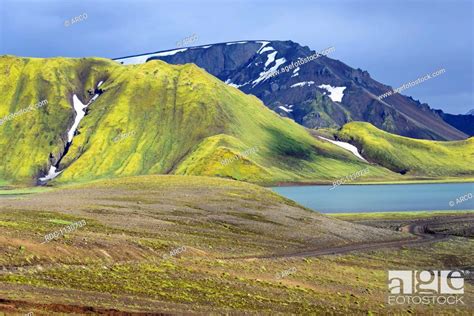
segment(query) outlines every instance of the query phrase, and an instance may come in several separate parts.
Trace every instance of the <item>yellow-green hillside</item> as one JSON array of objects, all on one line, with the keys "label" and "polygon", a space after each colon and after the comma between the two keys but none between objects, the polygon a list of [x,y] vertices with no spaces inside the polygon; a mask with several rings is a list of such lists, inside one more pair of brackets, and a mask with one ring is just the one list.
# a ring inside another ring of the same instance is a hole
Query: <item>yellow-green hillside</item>
[{"label": "yellow-green hillside", "polygon": [[[72,106],[72,97],[75,93],[84,104],[92,98],[87,91],[96,87],[99,81],[105,82],[99,87],[104,91],[90,106],[69,151],[60,164],[60,170],[64,170],[56,182],[85,181],[100,178],[146,174],[171,174],[220,176],[255,182],[296,181],[314,181],[335,179],[368,167],[350,153],[327,142],[315,139],[303,127],[270,111],[257,99],[229,86],[192,64],[177,66],[158,61],[134,66],[124,66],[109,60],[94,58],[70,59],[64,58],[42,59],[2,56],[0,60],[0,73],[6,73],[0,79],[0,119],[45,98],[49,103],[36,110],[21,115],[0,125],[0,179],[8,181],[33,182],[48,171],[50,152],[53,157],[51,161],[55,162],[65,147],[67,130],[71,127],[75,116]],[[367,177],[380,178],[394,177],[386,168],[371,166]]]},{"label": "yellow-green hillside", "polygon": [[474,137],[461,141],[434,141],[414,139],[388,133],[379,129],[368,123],[362,122],[352,122],[345,125],[337,134],[339,139],[353,143],[361,150],[363,155],[369,160],[396,172],[405,173],[409,175],[438,176],[461,176],[472,177],[474,174]]}]

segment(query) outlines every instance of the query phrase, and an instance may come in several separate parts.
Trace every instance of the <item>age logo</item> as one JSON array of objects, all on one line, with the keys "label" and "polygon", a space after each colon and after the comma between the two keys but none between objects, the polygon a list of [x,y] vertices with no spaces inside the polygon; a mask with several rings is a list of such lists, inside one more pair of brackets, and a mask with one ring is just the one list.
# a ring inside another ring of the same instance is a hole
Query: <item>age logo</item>
[{"label": "age logo", "polygon": [[464,281],[465,271],[457,270],[425,270],[421,271],[401,270],[392,270],[388,272],[388,287],[389,293],[388,300],[388,304],[431,304],[435,303],[442,304],[464,304],[462,300],[464,292]]}]

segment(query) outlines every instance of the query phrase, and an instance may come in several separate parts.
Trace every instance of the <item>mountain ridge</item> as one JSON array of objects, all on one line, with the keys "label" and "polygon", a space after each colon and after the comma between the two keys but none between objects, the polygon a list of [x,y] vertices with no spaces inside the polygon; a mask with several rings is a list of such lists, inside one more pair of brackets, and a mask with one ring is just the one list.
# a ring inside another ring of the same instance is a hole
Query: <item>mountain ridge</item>
[{"label": "mountain ridge", "polygon": [[[474,136],[474,110],[469,111],[465,114],[452,114],[446,113],[441,110],[432,110],[445,121],[459,130],[470,136]],[[472,114],[468,113],[472,112]]]},{"label": "mountain ridge", "polygon": [[472,162],[474,155],[474,136],[464,140],[446,142],[429,140],[413,139],[402,136],[392,134],[378,129],[369,123],[361,122],[351,122],[344,125],[340,130],[335,133],[338,139],[357,145],[369,161],[385,167],[395,172],[405,174],[431,176],[466,176],[471,177],[474,173],[474,165]]},{"label": "mountain ridge", "polygon": [[[355,69],[337,60],[322,56],[299,67],[298,71],[282,73],[275,77],[263,79],[255,85],[248,84],[263,74],[271,66],[280,69],[291,62],[315,54],[310,48],[291,41],[250,40],[252,41],[237,41],[203,45],[161,51],[153,53],[134,55],[136,57],[114,58],[119,63],[142,63],[148,60],[160,59],[172,64],[195,63],[220,79],[247,93],[256,95],[267,106],[281,115],[289,117],[302,125],[310,128],[327,127],[340,127],[350,121],[366,121],[389,132],[409,137],[442,140],[464,139],[469,136],[447,123],[437,114],[432,112],[429,106],[402,95],[394,94],[380,101],[376,97],[393,89],[389,86],[384,85],[371,78],[368,72],[360,69]],[[328,94],[328,90],[320,87],[324,85],[346,88],[341,102],[333,101]],[[309,83],[295,89],[296,81]]]},{"label": "mountain ridge", "polygon": [[[53,172],[53,182],[62,183],[85,182],[98,179],[153,174],[197,175],[221,177],[262,184],[316,182],[329,182],[364,169],[369,170],[362,180],[369,181],[389,180],[398,181],[405,179],[397,169],[389,170],[383,165],[365,162],[364,147],[360,158],[352,145],[325,140],[297,123],[270,110],[257,98],[228,85],[194,64],[174,65],[158,60],[136,65],[125,66],[108,59],[98,58],[40,58],[0,57],[0,72],[8,75],[0,77],[0,89],[3,93],[0,102],[0,117],[4,117],[40,100],[49,100],[42,107],[4,122],[0,127],[0,183],[36,183]],[[441,174],[425,174],[430,177],[468,175],[472,171],[460,163],[460,168]],[[423,169],[421,171],[407,176],[423,176]],[[359,144],[351,139],[349,143]]]},{"label": "mountain ridge", "polygon": [[[269,110],[257,98],[230,87],[194,64],[171,65],[159,60],[136,66],[123,66],[107,59],[93,58],[69,59],[65,58],[39,59],[0,57],[0,72],[9,72],[8,76],[0,78],[0,91],[7,91],[0,102],[0,118],[38,98],[48,99],[48,103],[39,110],[21,116],[0,126],[0,158],[3,162],[0,168],[0,180],[34,181],[45,176],[53,165],[60,174],[53,181],[62,182],[87,181],[102,178],[152,174],[204,175],[225,177],[252,182],[304,181],[312,179],[329,180],[361,169],[367,165],[350,153],[334,145],[314,138],[303,127]],[[80,122],[70,145],[68,135],[78,113],[72,106],[76,97],[83,105],[88,104],[84,118]],[[373,177],[398,177],[387,169],[369,165]],[[240,153],[254,147],[260,150],[243,157]],[[228,165],[221,162],[236,156],[240,157]],[[96,96],[100,81],[100,95]]]}]

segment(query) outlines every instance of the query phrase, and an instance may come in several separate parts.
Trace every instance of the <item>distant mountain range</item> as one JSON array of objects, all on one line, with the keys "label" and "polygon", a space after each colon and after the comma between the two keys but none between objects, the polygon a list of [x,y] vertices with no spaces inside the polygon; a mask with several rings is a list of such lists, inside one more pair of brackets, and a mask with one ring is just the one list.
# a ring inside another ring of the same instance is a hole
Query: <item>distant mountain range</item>
[{"label": "distant mountain range", "polygon": [[[409,137],[438,140],[454,140],[467,138],[470,130],[459,124],[453,126],[450,119],[418,101],[400,94],[394,94],[380,100],[377,98],[393,88],[380,83],[371,78],[368,72],[360,69],[354,69],[339,61],[326,56],[320,56],[309,62],[301,63],[306,58],[315,54],[315,51],[291,41],[239,41],[192,47],[119,58],[115,60],[124,64],[140,64],[156,58],[172,64],[194,63],[228,84],[241,90],[246,93],[255,95],[264,102],[266,106],[283,116],[289,117],[298,123],[309,128],[332,127],[340,127],[349,121],[362,121],[369,122],[385,131]],[[301,65],[284,72],[291,65],[299,61]]]}]

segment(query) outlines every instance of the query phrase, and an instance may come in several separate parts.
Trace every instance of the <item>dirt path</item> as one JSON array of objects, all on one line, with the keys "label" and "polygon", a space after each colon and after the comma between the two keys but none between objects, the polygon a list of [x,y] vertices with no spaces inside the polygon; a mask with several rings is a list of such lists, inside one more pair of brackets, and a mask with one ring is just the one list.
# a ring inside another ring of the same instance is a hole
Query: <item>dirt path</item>
[{"label": "dirt path", "polygon": [[428,228],[429,220],[425,223],[420,223],[412,224],[402,227],[401,231],[409,233],[413,235],[413,237],[408,239],[379,242],[354,244],[323,249],[306,250],[292,253],[273,254],[269,255],[232,258],[225,258],[228,259],[262,259],[285,258],[308,257],[313,257],[325,255],[329,255],[342,254],[355,251],[378,250],[388,248],[398,248],[406,246],[413,246],[428,243],[436,242],[449,239],[450,235],[432,233],[428,233],[429,229]]},{"label": "dirt path", "polygon": [[[398,248],[406,246],[412,246],[441,241],[450,238],[450,235],[433,233],[428,228],[431,221],[429,220],[408,225],[401,228],[402,232],[411,233],[413,237],[400,240],[396,240],[377,242],[352,244],[345,246],[340,246],[323,249],[311,249],[289,253],[273,254],[258,256],[233,257],[221,258],[221,260],[254,259],[292,258],[295,257],[313,257],[325,255],[329,255],[342,254],[357,251],[378,250],[388,248]],[[37,270],[42,271],[62,266],[61,262],[56,264],[30,265],[22,266],[4,267],[0,268],[0,274],[19,273],[27,272]],[[142,260],[130,260],[121,262],[114,262],[114,264],[121,263],[138,263]],[[84,268],[84,264],[78,264],[77,268]]]}]

